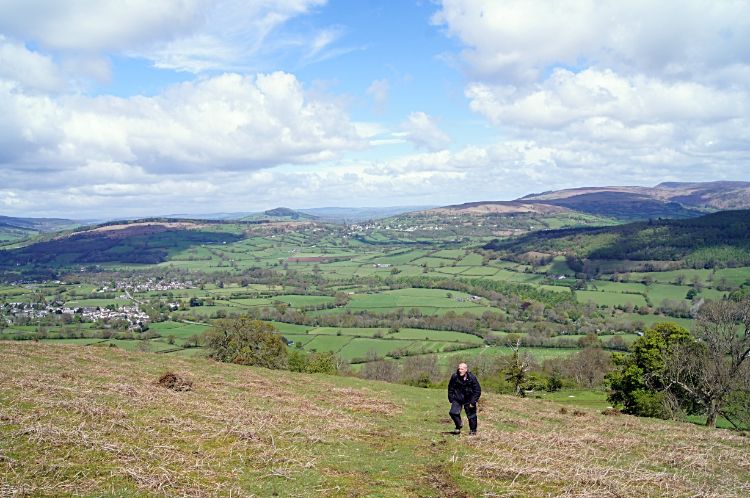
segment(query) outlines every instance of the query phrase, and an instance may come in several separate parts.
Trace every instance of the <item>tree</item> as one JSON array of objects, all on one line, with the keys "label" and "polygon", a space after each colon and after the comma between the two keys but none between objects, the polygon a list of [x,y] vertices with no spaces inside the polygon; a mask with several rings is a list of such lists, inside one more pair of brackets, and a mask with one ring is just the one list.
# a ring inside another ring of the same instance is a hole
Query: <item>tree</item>
[{"label": "tree", "polygon": [[138,352],[142,352],[144,353],[151,352],[153,349],[153,344],[148,340],[142,340],[137,343],[136,349]]},{"label": "tree", "polygon": [[665,365],[664,356],[679,344],[692,340],[689,331],[671,322],[659,322],[635,341],[632,347],[632,354],[614,353],[611,358],[615,368],[605,376],[605,383],[614,391],[606,397],[610,403],[623,406],[623,413],[642,416],[665,418],[669,415],[663,404],[664,398],[663,385],[659,383],[659,375],[663,372]]},{"label": "tree", "polygon": [[288,369],[288,363],[287,346],[281,338],[281,334],[277,333],[273,325],[259,320],[254,320],[244,316],[233,319],[219,319],[212,328],[205,332],[205,345],[209,352],[207,356],[219,361],[256,366],[273,369]]},{"label": "tree", "polygon": [[340,306],[345,306],[351,299],[349,295],[341,292],[339,292],[335,294],[335,298],[334,302],[335,306],[339,307]]},{"label": "tree", "polygon": [[599,386],[603,383],[605,374],[609,372],[611,361],[610,355],[599,347],[588,347],[579,353],[569,357],[567,363],[567,373],[577,382],[579,386],[587,388]]},{"label": "tree", "polygon": [[707,427],[716,427],[716,422],[720,414],[732,422],[729,410],[724,410],[727,399],[741,392],[747,379],[748,371],[747,360],[750,355],[750,298],[737,302],[727,299],[722,299],[703,306],[695,323],[694,334],[697,341],[686,342],[668,353],[665,360],[665,370],[662,376],[666,391],[674,403],[690,412],[699,411],[705,413]]},{"label": "tree", "polygon": [[503,362],[506,366],[502,371],[506,381],[511,383],[514,388],[514,394],[524,396],[524,392],[523,387],[526,381],[526,377],[531,368],[531,357],[529,351],[525,351],[522,357],[519,352],[521,341],[520,339],[514,344],[509,345],[513,353],[508,357],[503,358]]},{"label": "tree", "polygon": [[599,336],[594,332],[589,332],[586,336],[579,338],[577,342],[577,345],[582,348],[588,348],[594,346],[599,346],[601,343]]},{"label": "tree", "polygon": [[322,352],[320,353],[314,353],[307,356],[304,367],[303,372],[308,373],[321,373],[331,375],[337,375],[337,363],[335,355],[330,352]]},{"label": "tree", "polygon": [[390,382],[395,382],[399,375],[399,365],[394,362],[381,360],[364,364],[358,373],[359,377],[370,380],[374,380]]},{"label": "tree", "polygon": [[704,285],[701,283],[700,278],[698,275],[694,275],[690,280],[691,285],[699,292],[703,289]]},{"label": "tree", "polygon": [[366,362],[375,361],[381,358],[380,357],[378,350],[375,348],[368,348],[362,356],[362,359]]},{"label": "tree", "polygon": [[442,368],[437,355],[430,354],[426,355],[409,356],[402,364],[402,369],[401,382],[417,387],[432,387],[441,380],[442,374]]}]

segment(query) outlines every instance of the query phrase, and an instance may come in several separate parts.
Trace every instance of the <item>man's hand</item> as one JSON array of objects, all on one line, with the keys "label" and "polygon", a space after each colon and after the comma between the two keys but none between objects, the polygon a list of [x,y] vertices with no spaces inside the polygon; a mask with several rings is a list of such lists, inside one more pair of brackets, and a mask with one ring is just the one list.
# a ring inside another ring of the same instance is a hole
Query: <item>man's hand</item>
[{"label": "man's hand", "polygon": [[470,408],[474,408],[476,406],[472,404],[469,405]]}]

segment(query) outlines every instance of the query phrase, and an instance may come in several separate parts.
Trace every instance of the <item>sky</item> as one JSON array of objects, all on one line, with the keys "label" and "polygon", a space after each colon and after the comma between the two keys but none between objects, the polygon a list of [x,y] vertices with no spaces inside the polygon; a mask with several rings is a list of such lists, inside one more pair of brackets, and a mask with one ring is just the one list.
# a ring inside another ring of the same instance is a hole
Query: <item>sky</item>
[{"label": "sky", "polygon": [[742,1],[474,0],[158,0],[0,0],[0,215],[89,219],[223,212],[255,212],[282,206],[294,208],[444,205],[487,200],[510,200],[535,192],[583,186],[631,185],[652,186],[665,181],[750,180],[750,3]]}]

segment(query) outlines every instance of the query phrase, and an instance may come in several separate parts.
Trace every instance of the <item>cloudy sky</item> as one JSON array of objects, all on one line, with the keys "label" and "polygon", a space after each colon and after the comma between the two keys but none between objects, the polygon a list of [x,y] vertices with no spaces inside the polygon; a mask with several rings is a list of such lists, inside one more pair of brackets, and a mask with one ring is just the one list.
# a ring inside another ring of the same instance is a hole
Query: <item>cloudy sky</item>
[{"label": "cloudy sky", "polygon": [[577,186],[654,185],[664,181],[750,180],[750,3],[734,1],[475,0],[0,0],[0,215],[100,218],[169,214],[256,211],[277,207],[441,205],[483,200],[509,200],[533,192]]}]

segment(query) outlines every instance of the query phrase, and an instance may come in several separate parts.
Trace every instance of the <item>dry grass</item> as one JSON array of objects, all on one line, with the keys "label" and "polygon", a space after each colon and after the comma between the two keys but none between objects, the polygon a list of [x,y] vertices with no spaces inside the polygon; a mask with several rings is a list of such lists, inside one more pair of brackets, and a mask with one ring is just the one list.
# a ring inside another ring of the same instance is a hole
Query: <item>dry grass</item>
[{"label": "dry grass", "polygon": [[[513,410],[530,418],[504,422],[518,426],[518,431],[486,430],[466,443],[477,451],[474,460],[462,466],[462,475],[483,484],[486,496],[645,497],[743,497],[750,496],[750,441],[742,435],[724,430],[710,430],[690,424],[664,423],[655,420],[624,416],[619,417],[603,416],[595,411],[578,409],[573,412],[549,404],[526,402],[524,406],[513,406]],[[504,412],[520,401],[505,398],[501,404]],[[559,428],[540,432],[539,425],[551,422]]]},{"label": "dry grass", "polygon": [[[105,351],[76,347],[46,347],[1,343],[0,362],[0,395],[4,401],[0,407],[4,452],[13,447],[44,448],[44,458],[9,461],[0,472],[0,482],[23,484],[32,495],[55,496],[66,493],[90,493],[107,488],[113,478],[134,489],[183,496],[245,496],[243,489],[234,489],[237,475],[250,466],[269,475],[291,476],[315,465],[315,454],[309,449],[318,443],[331,444],[342,439],[356,439],[369,425],[366,420],[342,413],[325,403],[314,403],[304,394],[284,389],[271,378],[289,373],[270,372],[265,379],[255,369],[233,368],[207,361],[171,361],[178,371],[189,370],[196,380],[191,391],[165,389],[162,383],[178,386],[189,382],[174,374],[161,377],[162,384],[154,382],[158,375],[144,375],[144,371],[164,371],[159,356],[119,351]],[[373,391],[371,399],[360,392],[343,394],[356,394],[367,411],[373,411],[381,396]],[[89,468],[88,462],[105,462],[104,472]],[[331,388],[320,388],[332,401],[339,396],[327,395]],[[64,364],[65,374],[53,373]],[[237,468],[222,465],[232,460]],[[33,355],[35,361],[21,361]]]},{"label": "dry grass", "polygon": [[[403,496],[738,497],[750,496],[750,440],[738,433],[626,416],[606,416],[590,409],[568,410],[552,403],[493,395],[483,396],[478,437],[441,436],[448,407],[442,392],[351,379],[270,371],[189,358],[167,358],[158,355],[74,346],[0,342],[0,488],[33,496],[246,496]],[[165,388],[156,381],[161,377],[168,383],[192,383],[192,390]]]}]

